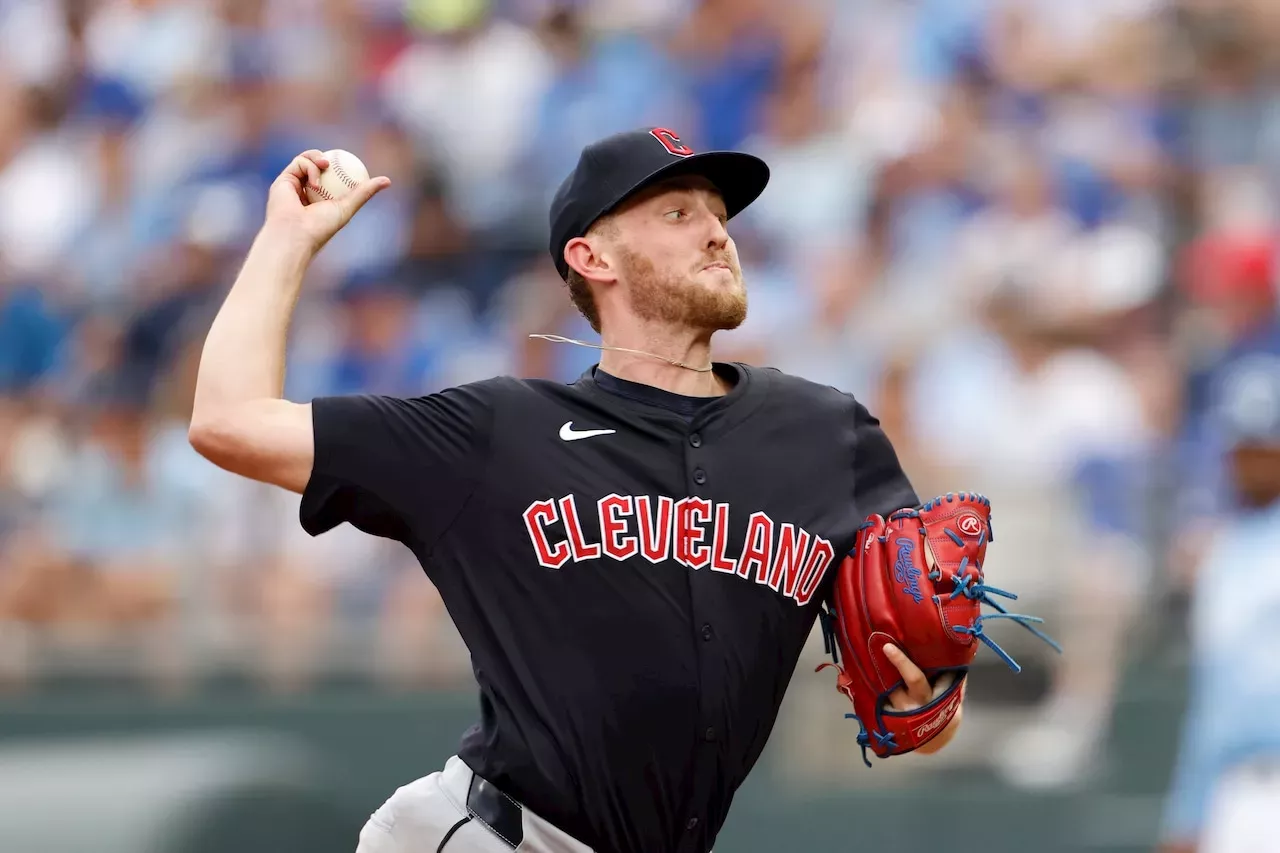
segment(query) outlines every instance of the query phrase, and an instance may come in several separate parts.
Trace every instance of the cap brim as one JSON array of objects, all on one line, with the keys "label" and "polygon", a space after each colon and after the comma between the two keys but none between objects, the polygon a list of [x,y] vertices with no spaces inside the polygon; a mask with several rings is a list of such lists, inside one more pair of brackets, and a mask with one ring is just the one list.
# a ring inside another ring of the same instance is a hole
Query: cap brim
[{"label": "cap brim", "polygon": [[766,163],[754,155],[729,151],[711,151],[692,155],[673,161],[643,178],[625,192],[619,200],[601,213],[603,215],[617,208],[643,190],[667,179],[692,175],[704,177],[716,187],[724,200],[727,216],[731,219],[745,209],[760,196],[768,184],[770,172]]}]

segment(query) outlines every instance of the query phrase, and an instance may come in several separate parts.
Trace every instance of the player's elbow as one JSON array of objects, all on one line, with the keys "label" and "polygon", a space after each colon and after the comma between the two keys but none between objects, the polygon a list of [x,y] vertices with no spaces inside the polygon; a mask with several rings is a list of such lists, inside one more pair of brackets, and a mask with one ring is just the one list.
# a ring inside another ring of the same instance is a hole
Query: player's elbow
[{"label": "player's elbow", "polygon": [[234,473],[243,474],[251,458],[257,454],[255,447],[256,441],[250,412],[230,408],[212,412],[197,409],[193,414],[188,429],[188,439],[191,446],[204,458],[219,467]]},{"label": "player's elbow", "polygon": [[230,418],[201,415],[192,417],[188,430],[188,440],[193,449],[207,460],[224,469],[233,469],[238,441],[234,423]]},{"label": "player's elbow", "polygon": [[251,479],[280,486],[299,493],[305,488],[311,471],[313,456],[313,441],[311,431],[310,407],[281,400],[261,400],[222,409],[196,408],[188,427],[188,442],[201,456],[223,470]]}]

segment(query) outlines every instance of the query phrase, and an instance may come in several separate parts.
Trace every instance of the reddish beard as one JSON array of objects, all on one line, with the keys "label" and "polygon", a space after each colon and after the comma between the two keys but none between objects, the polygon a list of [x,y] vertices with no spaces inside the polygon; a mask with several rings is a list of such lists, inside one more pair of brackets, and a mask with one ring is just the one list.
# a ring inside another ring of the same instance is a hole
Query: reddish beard
[{"label": "reddish beard", "polygon": [[738,327],[746,318],[747,298],[738,267],[731,259],[722,256],[709,259],[704,263],[724,262],[730,268],[737,284],[731,289],[711,288],[697,282],[692,282],[673,274],[660,274],[651,260],[627,249],[620,248],[620,259],[628,290],[632,310],[639,319],[709,331],[730,330]]}]

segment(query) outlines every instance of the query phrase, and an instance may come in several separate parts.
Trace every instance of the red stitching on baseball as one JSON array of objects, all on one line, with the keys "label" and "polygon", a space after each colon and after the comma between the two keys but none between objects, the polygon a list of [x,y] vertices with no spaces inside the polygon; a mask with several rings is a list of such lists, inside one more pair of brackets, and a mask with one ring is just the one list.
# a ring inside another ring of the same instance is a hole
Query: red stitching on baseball
[{"label": "red stitching on baseball", "polygon": [[342,166],[339,158],[335,156],[332,161],[331,165],[335,173],[339,178],[348,188],[353,189],[357,186],[357,182],[346,173]]},{"label": "red stitching on baseball", "polygon": [[[331,169],[341,182],[350,189],[355,189],[359,183],[345,172],[338,157],[335,156],[331,161]],[[309,186],[321,199],[326,200],[335,201],[338,199],[318,184],[313,186]]]}]

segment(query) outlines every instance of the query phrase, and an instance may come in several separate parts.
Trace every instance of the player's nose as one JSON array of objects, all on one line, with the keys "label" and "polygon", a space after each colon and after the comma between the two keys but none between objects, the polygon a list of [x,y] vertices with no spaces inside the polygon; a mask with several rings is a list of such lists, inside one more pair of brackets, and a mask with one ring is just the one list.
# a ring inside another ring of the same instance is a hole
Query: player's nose
[{"label": "player's nose", "polygon": [[708,226],[707,246],[713,248],[720,248],[726,245],[729,237],[726,226],[719,216],[712,212],[708,212],[706,215]]}]

